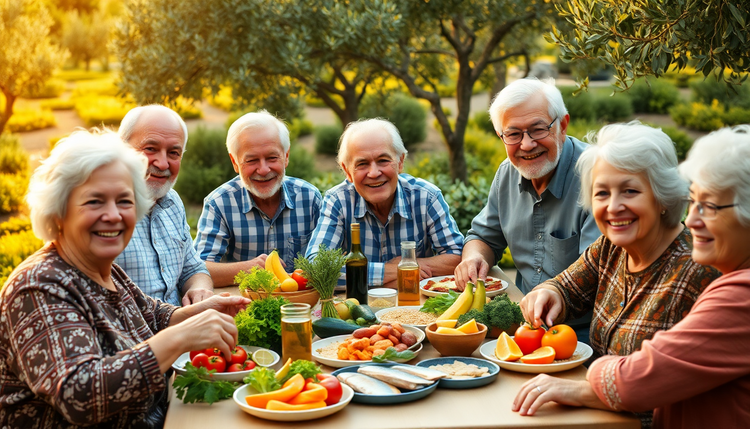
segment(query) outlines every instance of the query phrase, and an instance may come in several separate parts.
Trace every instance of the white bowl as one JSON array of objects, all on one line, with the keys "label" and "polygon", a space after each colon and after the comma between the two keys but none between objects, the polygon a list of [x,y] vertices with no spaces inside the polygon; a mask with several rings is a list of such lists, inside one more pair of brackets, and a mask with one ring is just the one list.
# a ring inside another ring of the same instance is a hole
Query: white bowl
[{"label": "white bowl", "polygon": [[[351,337],[351,335],[341,335],[319,340],[312,344],[312,353],[313,359],[325,365],[337,368],[341,368],[354,365],[358,365],[362,363],[371,363],[373,360],[344,360],[329,358],[322,355],[316,351],[335,343],[340,343]],[[417,338],[417,343],[407,349],[415,353],[415,357],[420,353],[423,347],[422,344],[425,338],[425,333],[416,328],[404,326],[405,329],[414,334]],[[408,361],[400,360],[396,361],[400,363],[405,363]]]},{"label": "white bowl", "polygon": [[[246,371],[214,373],[213,375],[214,379],[235,382],[241,382],[245,376],[246,376],[253,370],[246,370]],[[186,363],[190,361],[189,352],[188,353],[184,353],[172,364],[172,368],[179,374],[183,374],[186,372],[185,367]],[[271,364],[262,366],[272,367],[278,363],[281,357],[274,351],[254,346],[247,346],[241,345],[237,346],[242,348],[250,354],[262,349],[270,352],[274,358]]]},{"label": "white bowl", "polygon": [[[395,310],[404,309],[420,311],[418,310],[422,308],[422,306],[398,306],[396,307],[384,308],[375,313],[376,316],[379,322],[390,323],[394,322],[382,320],[382,316],[387,313]],[[409,324],[398,322],[404,327],[410,327],[418,329],[424,334],[425,328],[430,324],[419,325]]]},{"label": "white bowl", "polygon": [[253,416],[269,420],[280,421],[302,421],[320,418],[333,414],[341,410],[350,402],[354,395],[353,390],[347,385],[341,383],[342,389],[342,397],[338,403],[321,408],[308,410],[292,411],[287,411],[269,410],[261,408],[253,407],[247,404],[245,397],[258,392],[249,385],[245,385],[235,390],[233,397],[234,400],[243,411]]}]

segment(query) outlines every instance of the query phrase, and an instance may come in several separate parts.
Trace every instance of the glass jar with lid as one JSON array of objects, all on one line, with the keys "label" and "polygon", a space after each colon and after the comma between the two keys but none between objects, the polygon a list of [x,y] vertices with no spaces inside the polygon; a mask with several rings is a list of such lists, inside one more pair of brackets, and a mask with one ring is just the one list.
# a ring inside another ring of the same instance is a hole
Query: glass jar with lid
[{"label": "glass jar with lid", "polygon": [[397,290],[388,288],[373,288],[368,291],[368,304],[375,312],[384,308],[394,307],[398,305],[398,294]]}]

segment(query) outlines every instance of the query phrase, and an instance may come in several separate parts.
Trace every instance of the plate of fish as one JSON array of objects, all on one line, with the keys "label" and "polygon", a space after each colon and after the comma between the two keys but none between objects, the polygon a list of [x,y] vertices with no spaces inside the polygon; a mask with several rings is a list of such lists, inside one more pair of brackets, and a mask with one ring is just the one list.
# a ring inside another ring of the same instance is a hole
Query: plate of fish
[{"label": "plate of fish", "polygon": [[354,393],[350,386],[342,385],[343,394],[339,402],[325,407],[307,410],[284,411],[278,410],[269,410],[248,405],[245,398],[250,395],[258,392],[249,385],[245,385],[234,391],[233,399],[242,410],[251,415],[268,420],[281,421],[300,421],[311,420],[327,416],[336,413],[345,407],[352,400]]},{"label": "plate of fish", "polygon": [[354,389],[353,402],[378,405],[394,404],[409,402],[421,399],[432,393],[438,386],[437,381],[446,376],[446,374],[418,366],[393,363],[378,364],[374,363],[366,363],[337,370],[332,373],[343,383]]},{"label": "plate of fish", "polygon": [[440,379],[438,387],[442,388],[457,389],[463,389],[479,387],[492,383],[497,378],[500,369],[498,365],[492,362],[482,359],[467,357],[453,356],[455,357],[443,357],[424,360],[417,363],[417,366],[431,369],[446,373],[446,377]]},{"label": "plate of fish", "polygon": [[579,341],[576,349],[574,353],[570,358],[562,360],[556,360],[549,364],[529,364],[518,361],[511,362],[499,360],[495,355],[495,351],[497,344],[497,340],[493,340],[485,343],[480,347],[480,354],[485,358],[497,364],[503,369],[524,373],[538,374],[543,373],[552,373],[564,371],[574,368],[581,365],[589,359],[593,354],[592,348],[588,345]]},{"label": "plate of fish", "polygon": [[[423,295],[431,297],[437,296],[442,294],[446,294],[451,290],[457,293],[463,292],[464,288],[457,285],[454,276],[445,276],[441,277],[435,277],[424,279],[420,281],[420,290]],[[485,283],[486,297],[493,297],[503,292],[508,286],[507,281],[492,277],[487,277]]]}]

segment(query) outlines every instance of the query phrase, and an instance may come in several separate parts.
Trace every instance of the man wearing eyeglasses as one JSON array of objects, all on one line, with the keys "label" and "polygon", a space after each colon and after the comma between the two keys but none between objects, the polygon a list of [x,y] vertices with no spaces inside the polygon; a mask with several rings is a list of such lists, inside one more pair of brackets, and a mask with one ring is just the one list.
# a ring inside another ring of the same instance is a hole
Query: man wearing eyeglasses
[{"label": "man wearing eyeglasses", "polygon": [[286,271],[292,271],[293,261],[298,253],[305,253],[310,235],[318,221],[322,198],[317,188],[302,179],[285,176],[285,170],[288,165],[290,142],[289,133],[284,123],[265,111],[243,115],[228,128],[227,147],[234,169],[239,175],[221,186],[206,197],[194,244],[200,256],[204,260],[216,286],[226,286],[234,284],[234,277],[241,270],[248,271],[255,266],[263,268],[268,254],[276,248],[286,267]]},{"label": "man wearing eyeglasses", "polygon": [[487,205],[472,221],[472,226],[467,235],[461,262],[455,271],[458,284],[486,277],[488,271],[502,256],[505,249],[509,249],[517,268],[516,285],[526,294],[536,285],[555,276],[576,260],[585,249],[601,235],[593,217],[579,206],[580,181],[574,167],[585,146],[581,141],[565,135],[570,118],[560,93],[554,85],[542,82],[533,77],[512,82],[496,96],[489,110],[495,130],[504,143],[508,157],[499,167],[491,187]]}]

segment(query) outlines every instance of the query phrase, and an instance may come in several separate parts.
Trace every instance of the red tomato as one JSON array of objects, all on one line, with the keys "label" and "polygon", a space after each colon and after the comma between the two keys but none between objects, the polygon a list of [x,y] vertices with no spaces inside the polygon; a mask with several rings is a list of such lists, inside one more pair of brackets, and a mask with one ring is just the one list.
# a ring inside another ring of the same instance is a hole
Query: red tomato
[{"label": "red tomato", "polygon": [[227,372],[235,372],[244,371],[243,367],[241,364],[235,363],[236,364],[231,364],[227,370]]},{"label": "red tomato", "polygon": [[244,370],[252,370],[256,367],[256,363],[250,359],[248,359],[244,362],[243,366]]},{"label": "red tomato", "polygon": [[551,327],[544,335],[542,341],[542,346],[550,346],[555,350],[556,354],[555,359],[568,359],[573,355],[577,347],[577,336],[575,331],[569,326],[561,324]]},{"label": "red tomato", "polygon": [[239,347],[235,347],[232,351],[230,356],[225,358],[228,364],[228,365],[237,364],[241,365],[246,361],[248,357],[247,352],[243,348]]},{"label": "red tomato", "polygon": [[542,339],[546,331],[542,328],[535,329],[530,325],[524,324],[519,327],[515,333],[514,340],[521,350],[524,355],[532,353],[542,346]]},{"label": "red tomato", "polygon": [[202,367],[206,367],[208,366],[208,362],[209,356],[204,353],[201,352],[197,354],[191,359],[191,364],[195,367],[197,368]]},{"label": "red tomato", "polygon": [[208,348],[202,351],[202,353],[203,353],[210,357],[213,356],[221,356],[221,352],[219,348]]},{"label": "red tomato", "polygon": [[192,360],[196,355],[200,353],[204,353],[204,350],[197,350],[195,351],[190,351],[189,354],[189,358],[191,362]]},{"label": "red tomato", "polygon": [[298,286],[300,290],[308,288],[307,287],[308,279],[307,279],[301,274],[304,272],[300,269],[298,269],[293,272],[291,276],[298,284]]},{"label": "red tomato", "polygon": [[220,356],[212,356],[208,358],[208,363],[206,367],[209,371],[212,370],[216,370],[216,372],[224,372],[227,366],[224,358]]},{"label": "red tomato", "polygon": [[325,401],[326,405],[331,405],[335,404],[339,402],[342,396],[343,392],[341,385],[339,381],[336,377],[329,374],[317,374],[318,381],[320,379],[320,384],[327,389],[328,393],[328,397]]}]

